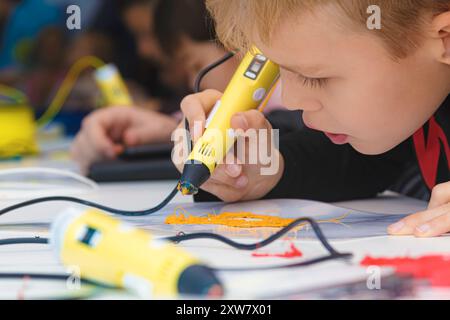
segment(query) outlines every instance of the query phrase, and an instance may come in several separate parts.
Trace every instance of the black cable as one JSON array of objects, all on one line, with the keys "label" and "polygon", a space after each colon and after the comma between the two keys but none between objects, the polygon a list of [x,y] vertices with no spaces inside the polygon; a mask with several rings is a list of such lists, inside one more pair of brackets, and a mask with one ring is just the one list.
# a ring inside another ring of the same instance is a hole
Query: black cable
[{"label": "black cable", "polygon": [[77,203],[82,205],[99,209],[104,211],[123,216],[142,216],[149,215],[153,213],[158,211],[164,207],[174,198],[178,191],[176,186],[171,192],[161,203],[156,206],[152,208],[139,211],[128,211],[109,207],[93,202],[86,200],[73,197],[63,196],[57,196],[38,198],[23,202],[0,210],[0,216],[7,213],[20,208],[30,206],[38,203],[60,201]]},{"label": "black cable", "polygon": [[[339,253],[333,248],[324,235],[320,228],[319,224],[314,219],[306,217],[297,219],[267,238],[257,243],[249,244],[240,243],[221,235],[213,233],[203,233],[181,234],[174,236],[161,238],[171,242],[178,243],[191,240],[202,239],[209,239],[219,241],[239,250],[245,250],[249,251],[258,249],[269,245],[279,239],[300,224],[306,222],[311,225],[315,234],[323,246],[330,254],[339,255]],[[0,245],[25,244],[44,244],[48,243],[48,238],[33,237],[35,238],[20,238],[0,239]]]},{"label": "black cable", "polygon": [[193,147],[193,143],[192,138],[190,132],[190,128],[188,119],[185,116],[184,120],[184,124],[186,133],[187,153],[188,154],[190,154],[192,151]]},{"label": "black cable", "polygon": [[[2,273],[4,272],[0,273],[0,278],[20,279],[27,278],[32,278],[38,280],[63,280],[67,281],[72,276],[65,274],[59,274],[31,273]],[[97,282],[93,282],[89,280],[84,279],[80,279],[83,283],[88,284],[93,284],[98,285],[98,283]]]},{"label": "black cable", "polygon": [[290,264],[285,264],[279,265],[258,267],[226,268],[210,268],[215,271],[228,272],[234,272],[257,271],[263,271],[279,269],[283,269],[309,266],[327,261],[333,260],[344,259],[350,259],[353,255],[350,253],[339,253],[335,254],[332,254],[309,260],[305,261],[298,262]]},{"label": "black cable", "polygon": [[[333,248],[323,233],[319,225],[314,219],[307,217],[303,217],[295,220],[272,235],[265,239],[259,242],[251,244],[245,244],[237,242],[218,234],[210,233],[202,233],[182,234],[174,236],[161,238],[175,243],[198,239],[209,239],[219,241],[239,250],[255,250],[269,245],[277,240],[302,223],[306,222],[310,224],[315,234],[323,246],[329,253],[329,255],[300,262],[275,266],[236,268],[212,268],[217,271],[253,271],[277,269],[298,267],[307,266],[330,260],[341,259],[348,259],[354,256],[350,253],[340,253]],[[0,240],[0,245],[32,243],[36,244],[41,243],[48,243],[48,239],[36,237],[34,238],[20,238],[4,239]]]},{"label": "black cable", "polygon": [[0,246],[5,245],[25,244],[46,244],[50,243],[48,238],[34,237],[32,238],[16,238],[0,239]]},{"label": "black cable", "polygon": [[255,267],[235,268],[212,268],[213,270],[218,271],[237,272],[242,271],[259,271],[309,266],[330,260],[345,259],[350,259],[353,255],[350,253],[341,253],[335,250],[328,241],[320,228],[319,224],[314,219],[307,217],[297,219],[264,240],[253,244],[242,244],[220,235],[211,233],[203,233],[185,234],[164,238],[167,240],[178,243],[179,242],[197,239],[211,239],[219,241],[239,250],[255,250],[266,246],[272,243],[302,223],[307,222],[311,225],[315,234],[323,246],[329,253],[329,255],[324,256],[305,261],[274,266]]},{"label": "black cable", "polygon": [[[174,198],[178,191],[176,186],[169,195],[159,204],[153,208],[137,211],[130,211],[113,208],[86,200],[73,197],[63,196],[43,197],[34,199],[13,205],[9,207],[0,210],[0,216],[9,212],[25,207],[45,202],[61,201],[77,203],[86,206],[95,208],[118,215],[125,216],[146,216],[158,211],[164,207]],[[212,70],[233,57],[235,53],[227,53],[220,59],[200,71],[196,79],[194,88],[195,92],[199,92],[202,79]],[[187,126],[187,130],[189,133],[189,123],[185,119],[185,125]],[[189,144],[192,149],[192,141]],[[188,141],[191,141],[190,137]]]},{"label": "black cable", "polygon": [[338,252],[331,246],[321,230],[319,225],[314,219],[307,217],[303,217],[297,219],[267,238],[259,242],[251,244],[245,244],[239,243],[221,235],[212,233],[203,233],[183,234],[165,238],[163,239],[177,243],[179,242],[197,239],[210,239],[219,241],[239,250],[255,250],[267,246],[277,240],[300,224],[306,222],[312,226],[314,232],[321,243],[330,254],[338,254]]},{"label": "black cable", "polygon": [[206,75],[211,71],[219,66],[232,58],[235,54],[232,52],[227,52],[223,57],[209,65],[200,71],[196,78],[194,85],[194,92],[197,93],[201,91],[200,84],[201,86],[201,82]]}]

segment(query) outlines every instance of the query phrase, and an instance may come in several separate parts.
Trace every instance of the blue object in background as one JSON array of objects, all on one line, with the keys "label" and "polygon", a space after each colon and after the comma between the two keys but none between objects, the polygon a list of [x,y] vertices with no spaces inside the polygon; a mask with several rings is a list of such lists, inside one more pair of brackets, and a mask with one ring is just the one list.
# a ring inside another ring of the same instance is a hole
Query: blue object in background
[{"label": "blue object in background", "polygon": [[[56,116],[47,126],[52,126],[52,124],[61,124],[64,129],[64,134],[67,136],[75,136],[81,128],[81,125],[84,117],[88,115],[90,111],[67,111],[63,109]],[[42,116],[42,112],[36,114],[36,120]]]},{"label": "blue object in background", "polygon": [[5,27],[4,32],[3,42],[0,46],[0,69],[7,68],[21,68],[22,64],[20,52],[26,49],[45,27],[63,25],[65,10],[58,4],[50,0],[23,0],[13,11]]},{"label": "blue object in background", "polygon": [[76,135],[81,128],[81,125],[83,118],[89,114],[89,112],[83,111],[61,111],[56,117],[54,120],[55,123],[61,123],[64,127],[64,131],[66,136],[72,136]]}]

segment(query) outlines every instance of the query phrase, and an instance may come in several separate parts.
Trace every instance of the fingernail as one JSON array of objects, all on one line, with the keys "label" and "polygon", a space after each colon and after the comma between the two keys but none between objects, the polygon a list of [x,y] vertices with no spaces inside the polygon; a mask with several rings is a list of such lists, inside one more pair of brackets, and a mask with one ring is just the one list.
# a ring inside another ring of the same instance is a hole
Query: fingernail
[{"label": "fingernail", "polygon": [[191,140],[196,141],[197,139],[197,134],[196,130],[192,127],[190,130],[190,136]]},{"label": "fingernail", "polygon": [[405,223],[401,221],[398,222],[393,224],[388,227],[389,231],[394,233],[399,231],[402,230],[405,225]]},{"label": "fingernail", "polygon": [[197,140],[202,136],[203,124],[201,121],[195,121],[194,124],[193,128],[191,130],[193,139],[196,141]]},{"label": "fingernail", "polygon": [[239,188],[243,188],[247,186],[248,182],[248,178],[246,176],[242,176],[238,178],[236,182],[236,187]]},{"label": "fingernail", "polygon": [[240,169],[239,165],[233,164],[228,164],[226,167],[227,172],[232,176],[236,176],[240,173]]},{"label": "fingernail", "polygon": [[423,224],[425,225],[422,225],[416,228],[416,230],[420,233],[427,233],[431,228],[432,227],[428,224]]}]

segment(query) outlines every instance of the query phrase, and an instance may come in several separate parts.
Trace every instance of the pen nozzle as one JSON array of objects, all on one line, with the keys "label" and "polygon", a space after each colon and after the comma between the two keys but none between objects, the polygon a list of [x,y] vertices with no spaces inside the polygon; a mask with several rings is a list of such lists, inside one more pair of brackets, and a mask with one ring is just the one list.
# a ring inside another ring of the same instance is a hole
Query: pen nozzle
[{"label": "pen nozzle", "polygon": [[185,163],[182,176],[179,181],[177,187],[180,192],[184,195],[193,195],[197,194],[201,185],[208,180],[210,176],[210,172],[207,166],[202,163],[197,161],[192,161],[190,160]]},{"label": "pen nozzle", "polygon": [[196,187],[192,184],[188,182],[184,181],[179,181],[177,187],[180,192],[184,195],[194,195],[198,193],[198,188]]}]

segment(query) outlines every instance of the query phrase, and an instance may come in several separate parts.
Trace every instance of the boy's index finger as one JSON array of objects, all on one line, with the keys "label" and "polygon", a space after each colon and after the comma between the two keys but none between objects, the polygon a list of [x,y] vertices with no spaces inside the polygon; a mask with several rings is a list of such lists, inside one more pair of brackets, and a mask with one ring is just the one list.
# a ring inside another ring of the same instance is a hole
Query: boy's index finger
[{"label": "boy's index finger", "polygon": [[193,128],[193,124],[197,121],[204,122],[206,117],[205,112],[201,103],[197,96],[192,96],[192,95],[184,98],[181,104],[181,109],[183,113],[189,124],[191,131]]},{"label": "boy's index finger", "polygon": [[216,103],[222,97],[222,93],[216,90],[209,89],[202,92],[195,94],[189,95],[184,98],[181,103],[181,109],[186,116],[190,116],[194,113],[199,113],[201,110],[203,114],[209,113]]},{"label": "boy's index finger", "polygon": [[187,120],[189,124],[189,129],[193,138],[194,142],[198,140],[201,136],[206,122],[206,114],[211,110],[223,94],[218,91],[210,89],[197,94],[187,96],[183,100],[181,104],[181,109]]},{"label": "boy's index finger", "polygon": [[220,100],[223,94],[219,91],[212,89],[208,89],[198,94],[199,99],[206,113],[210,112],[211,110],[215,105],[218,100]]}]

